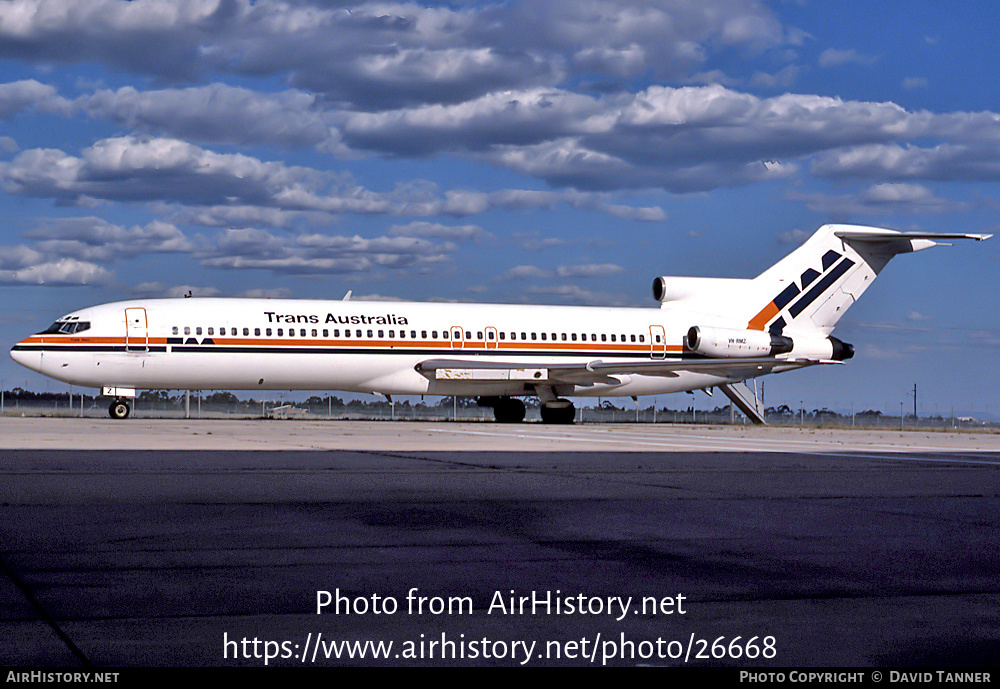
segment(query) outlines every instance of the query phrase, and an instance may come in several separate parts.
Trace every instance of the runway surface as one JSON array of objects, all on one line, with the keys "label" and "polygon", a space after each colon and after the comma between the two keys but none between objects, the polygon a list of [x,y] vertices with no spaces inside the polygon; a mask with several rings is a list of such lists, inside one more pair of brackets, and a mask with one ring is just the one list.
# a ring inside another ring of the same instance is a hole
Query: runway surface
[{"label": "runway surface", "polygon": [[[316,665],[573,665],[926,666],[993,665],[1000,649],[997,516],[1000,457],[993,436],[934,434],[864,435],[675,427],[500,427],[489,425],[208,422],[94,431],[69,419],[17,426],[26,419],[3,419],[0,462],[0,665],[264,665]],[[317,591],[340,590],[342,606],[316,615]],[[117,432],[124,441],[119,449],[101,449]],[[383,646],[344,647],[339,642],[382,642]],[[147,449],[130,449],[145,433]],[[515,451],[533,442],[543,450]]]}]

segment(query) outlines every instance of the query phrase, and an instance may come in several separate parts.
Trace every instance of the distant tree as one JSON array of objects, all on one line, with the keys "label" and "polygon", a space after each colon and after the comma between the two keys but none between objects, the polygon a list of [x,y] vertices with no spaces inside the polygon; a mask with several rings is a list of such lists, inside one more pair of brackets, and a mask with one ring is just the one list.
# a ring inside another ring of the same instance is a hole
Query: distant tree
[{"label": "distant tree", "polygon": [[240,402],[239,398],[233,393],[226,391],[218,391],[204,398],[204,401],[215,404],[239,404]]}]

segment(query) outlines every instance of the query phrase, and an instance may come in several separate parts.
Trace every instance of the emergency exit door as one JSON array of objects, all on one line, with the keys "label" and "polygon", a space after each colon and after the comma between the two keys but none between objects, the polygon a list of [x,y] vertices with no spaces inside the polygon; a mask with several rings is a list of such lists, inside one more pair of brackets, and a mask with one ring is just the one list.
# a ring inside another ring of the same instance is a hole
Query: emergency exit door
[{"label": "emergency exit door", "polygon": [[659,325],[652,325],[649,327],[650,335],[650,344],[651,348],[650,353],[652,359],[664,359],[666,356],[666,345],[665,330],[663,326]]},{"label": "emergency exit door", "polygon": [[143,308],[129,308],[125,309],[126,329],[126,351],[136,352],[137,351],[148,351],[148,328],[146,310]]}]

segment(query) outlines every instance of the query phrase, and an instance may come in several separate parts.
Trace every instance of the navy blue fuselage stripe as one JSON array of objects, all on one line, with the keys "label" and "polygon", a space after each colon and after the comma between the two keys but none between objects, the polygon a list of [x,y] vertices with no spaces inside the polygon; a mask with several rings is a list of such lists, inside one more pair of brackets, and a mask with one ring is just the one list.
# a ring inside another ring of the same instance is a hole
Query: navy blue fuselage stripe
[{"label": "navy blue fuselage stripe", "polygon": [[147,348],[143,345],[128,345],[127,349],[125,345],[83,345],[79,344],[67,345],[50,344],[46,343],[37,345],[14,345],[11,351],[29,351],[54,353],[61,352],[144,352],[152,352],[165,353],[168,349],[162,345],[152,345]]},{"label": "navy blue fuselage stripe", "polygon": [[844,258],[833,270],[790,307],[789,311],[792,317],[796,317],[825,291],[851,267],[855,263],[849,259]]}]

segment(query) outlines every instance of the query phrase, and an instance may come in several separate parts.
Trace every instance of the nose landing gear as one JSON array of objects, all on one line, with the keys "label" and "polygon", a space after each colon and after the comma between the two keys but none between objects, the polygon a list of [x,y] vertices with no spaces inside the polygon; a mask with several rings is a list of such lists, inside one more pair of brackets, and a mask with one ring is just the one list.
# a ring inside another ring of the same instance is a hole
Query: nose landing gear
[{"label": "nose landing gear", "polygon": [[109,414],[112,419],[124,419],[128,417],[131,410],[126,398],[117,398],[109,405]]}]

